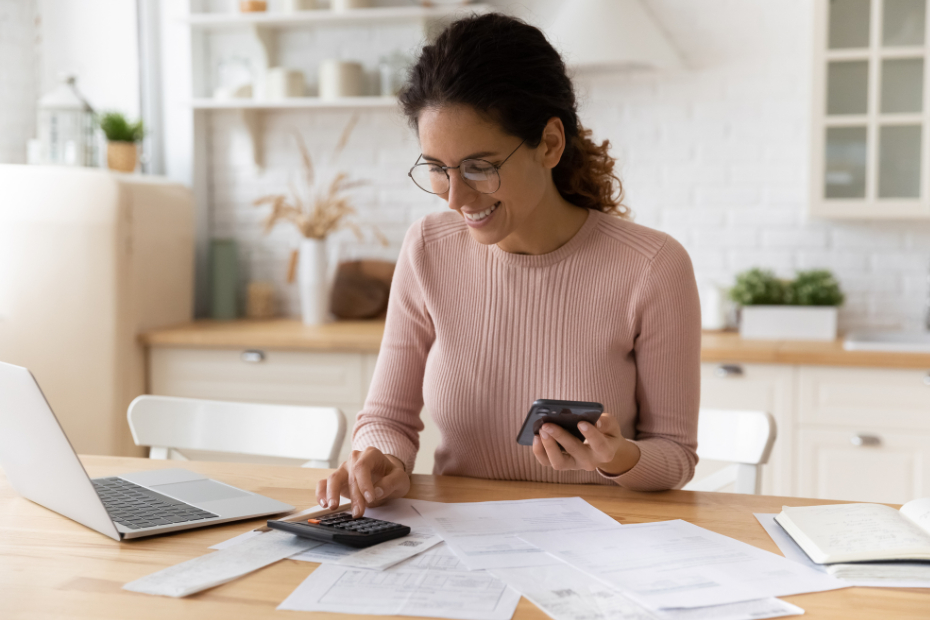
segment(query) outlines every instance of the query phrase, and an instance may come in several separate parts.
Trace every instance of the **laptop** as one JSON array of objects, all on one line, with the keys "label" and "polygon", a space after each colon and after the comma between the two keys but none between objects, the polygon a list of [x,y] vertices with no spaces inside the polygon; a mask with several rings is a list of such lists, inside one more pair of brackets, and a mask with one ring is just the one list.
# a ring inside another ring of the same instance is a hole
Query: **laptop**
[{"label": "laptop", "polygon": [[28,369],[0,362],[0,464],[14,489],[28,499],[118,541],[184,530],[232,521],[266,516],[293,510],[293,506],[214,480],[184,469],[170,469],[138,472],[104,478],[90,479],[32,374]]}]

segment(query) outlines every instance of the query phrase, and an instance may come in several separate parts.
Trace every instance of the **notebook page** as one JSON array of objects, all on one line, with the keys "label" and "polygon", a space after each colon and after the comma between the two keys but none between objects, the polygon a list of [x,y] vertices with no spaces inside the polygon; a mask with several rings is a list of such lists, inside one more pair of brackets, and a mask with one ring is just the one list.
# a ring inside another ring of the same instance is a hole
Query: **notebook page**
[{"label": "notebook page", "polygon": [[869,559],[863,556],[893,556],[899,553],[930,553],[930,535],[908,520],[901,517],[895,509],[883,505],[862,503],[801,507],[796,508],[784,507],[783,512],[833,563],[853,558]]},{"label": "notebook page", "polygon": [[904,504],[900,510],[900,512],[916,524],[930,536],[930,498],[922,498]]}]

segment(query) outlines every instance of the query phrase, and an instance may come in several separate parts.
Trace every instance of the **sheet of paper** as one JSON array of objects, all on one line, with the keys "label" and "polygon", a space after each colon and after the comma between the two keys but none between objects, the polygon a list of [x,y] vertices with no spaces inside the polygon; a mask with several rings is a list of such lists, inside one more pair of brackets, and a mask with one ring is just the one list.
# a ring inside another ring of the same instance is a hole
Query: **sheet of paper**
[{"label": "sheet of paper", "polygon": [[[367,509],[366,516],[411,526],[411,532],[408,536],[378,544],[367,548],[359,549],[333,543],[324,543],[299,553],[290,559],[322,563],[332,563],[359,568],[383,570],[436,545],[443,540],[433,533],[431,529],[413,507],[419,501],[401,498],[381,507]],[[253,530],[212,546],[211,549],[224,549],[235,545],[261,534],[261,530]]]},{"label": "sheet of paper", "polygon": [[521,596],[494,576],[484,571],[468,571],[446,545],[442,544],[381,572],[328,564],[321,565],[279,606],[278,610],[317,611],[358,614],[420,616],[450,618],[458,620],[510,620]]},{"label": "sheet of paper", "polygon": [[459,503],[420,502],[414,507],[446,542],[470,570],[538,565],[553,561],[545,553],[517,537],[527,533],[559,532],[621,527],[614,519],[595,508],[580,497],[489,502]]},{"label": "sheet of paper", "polygon": [[536,605],[555,620],[753,620],[803,614],[803,609],[775,598],[709,607],[673,610],[649,610],[607,585],[564,563],[539,567],[489,569],[489,571]]},{"label": "sheet of paper", "polygon": [[521,535],[523,539],[569,564],[617,588],[635,600],[651,608],[683,608],[704,607],[795,594],[843,588],[848,585],[828,575],[733,539],[680,520],[637,524],[590,532],[582,531]]},{"label": "sheet of paper", "polygon": [[123,589],[142,593],[174,597],[183,597],[230,581],[319,544],[287,533],[273,531],[264,533],[239,544],[167,568],[124,585]]},{"label": "sheet of paper", "polygon": [[[825,566],[814,563],[789,535],[777,523],[774,518],[777,513],[755,513],[756,518],[772,539],[786,558],[826,574],[827,570]],[[930,588],[930,580],[856,579],[840,579],[851,586],[870,587],[909,587]]]}]

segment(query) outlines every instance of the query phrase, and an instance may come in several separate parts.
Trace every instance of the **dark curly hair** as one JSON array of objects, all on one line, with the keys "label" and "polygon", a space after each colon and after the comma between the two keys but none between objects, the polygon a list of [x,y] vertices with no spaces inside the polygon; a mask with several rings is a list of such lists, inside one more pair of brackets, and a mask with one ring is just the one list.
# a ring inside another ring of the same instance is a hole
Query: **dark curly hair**
[{"label": "dark curly hair", "polygon": [[629,209],[622,204],[623,192],[622,183],[614,172],[615,161],[608,153],[610,144],[607,139],[599,145],[590,140],[591,132],[579,123],[574,89],[562,59],[540,30],[518,19],[498,13],[469,16],[451,23],[432,44],[426,45],[408,74],[407,81],[400,94],[402,108],[411,126],[416,130],[419,116],[424,109],[459,104],[467,105],[496,122],[505,132],[525,140],[530,147],[537,147],[541,141],[543,130],[550,118],[559,117],[565,129],[566,146],[560,161],[553,170],[553,180],[562,197],[571,204],[629,218]]}]

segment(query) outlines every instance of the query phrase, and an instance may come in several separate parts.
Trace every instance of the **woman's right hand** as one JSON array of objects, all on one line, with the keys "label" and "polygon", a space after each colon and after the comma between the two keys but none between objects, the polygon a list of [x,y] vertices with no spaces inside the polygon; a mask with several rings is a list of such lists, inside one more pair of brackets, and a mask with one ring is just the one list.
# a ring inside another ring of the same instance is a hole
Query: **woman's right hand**
[{"label": "woman's right hand", "polygon": [[362,451],[353,451],[348,459],[332,474],[318,483],[316,494],[321,507],[332,509],[339,506],[341,495],[351,498],[353,516],[357,518],[363,515],[366,508],[370,506],[377,506],[392,498],[405,496],[410,487],[410,477],[406,471],[403,463],[394,455],[386,455],[374,447],[369,447]]}]

